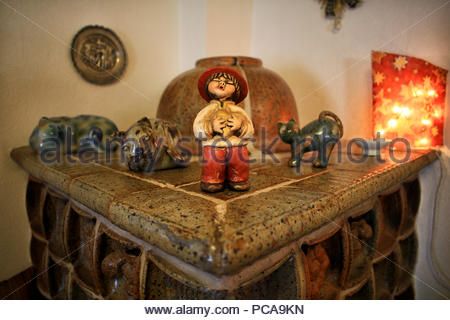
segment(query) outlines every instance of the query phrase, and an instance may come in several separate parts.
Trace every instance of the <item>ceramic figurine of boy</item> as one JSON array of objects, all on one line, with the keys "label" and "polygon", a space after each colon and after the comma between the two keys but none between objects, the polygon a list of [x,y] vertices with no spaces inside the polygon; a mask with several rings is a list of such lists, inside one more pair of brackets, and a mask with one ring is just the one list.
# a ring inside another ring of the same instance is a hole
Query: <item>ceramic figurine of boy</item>
[{"label": "ceramic figurine of boy", "polygon": [[230,68],[224,67],[215,67],[204,72],[200,77],[198,83],[198,89],[201,96],[210,103],[198,113],[193,125],[194,134],[197,139],[202,140],[203,163],[201,181],[201,190],[208,192],[217,192],[223,190],[225,183],[232,189],[239,191],[245,191],[250,188],[249,177],[249,163],[247,147],[248,140],[253,136],[254,131],[252,122],[243,109],[236,105],[246,97],[248,90],[247,83],[240,73]]}]

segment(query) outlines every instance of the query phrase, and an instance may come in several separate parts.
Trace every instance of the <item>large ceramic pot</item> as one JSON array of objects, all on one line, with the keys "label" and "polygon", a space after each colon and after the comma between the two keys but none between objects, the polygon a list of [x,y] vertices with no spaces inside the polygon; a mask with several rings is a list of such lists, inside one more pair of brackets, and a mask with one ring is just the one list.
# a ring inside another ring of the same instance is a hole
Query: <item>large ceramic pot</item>
[{"label": "large ceramic pot", "polygon": [[238,57],[225,56],[201,59],[196,62],[196,68],[192,69],[181,74],[170,82],[162,96],[158,107],[157,118],[168,120],[176,124],[183,135],[191,139],[190,148],[197,153],[197,144],[194,139],[192,125],[197,113],[208,103],[198,94],[197,83],[200,76],[205,70],[217,66],[227,66],[240,72],[248,81],[249,93],[246,99],[239,103],[251,117],[255,128],[256,148],[267,149],[274,140],[278,141],[269,149],[276,152],[289,150],[290,146],[280,141],[278,137],[278,122],[286,122],[293,118],[298,122],[298,115],[294,98],[290,89],[284,80],[277,74],[263,67],[260,59],[248,57]]}]

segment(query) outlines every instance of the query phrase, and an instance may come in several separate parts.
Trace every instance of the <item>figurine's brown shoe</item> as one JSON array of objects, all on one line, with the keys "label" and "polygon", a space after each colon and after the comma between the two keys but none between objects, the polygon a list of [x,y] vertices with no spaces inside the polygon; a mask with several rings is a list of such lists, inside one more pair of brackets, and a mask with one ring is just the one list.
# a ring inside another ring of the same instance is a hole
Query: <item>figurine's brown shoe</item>
[{"label": "figurine's brown shoe", "polygon": [[212,193],[217,192],[223,190],[224,186],[225,185],[221,183],[217,184],[211,184],[209,183],[201,182],[200,186],[203,191]]},{"label": "figurine's brown shoe", "polygon": [[237,191],[246,191],[250,189],[250,185],[249,181],[244,181],[246,182],[229,182],[229,187],[234,190]]}]

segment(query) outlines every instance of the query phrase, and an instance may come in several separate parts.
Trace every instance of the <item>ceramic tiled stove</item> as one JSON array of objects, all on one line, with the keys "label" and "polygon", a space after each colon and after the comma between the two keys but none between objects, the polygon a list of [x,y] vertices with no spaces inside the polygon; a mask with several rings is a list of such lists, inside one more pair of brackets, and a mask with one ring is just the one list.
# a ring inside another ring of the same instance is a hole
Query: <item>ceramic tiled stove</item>
[{"label": "ceramic tiled stove", "polygon": [[[372,157],[360,163],[353,163],[343,156],[339,164],[334,158],[327,169],[317,170],[305,163],[299,171],[286,166],[286,159],[280,164],[258,162],[251,167],[252,191],[244,193],[226,191],[215,194],[205,194],[200,190],[199,181],[201,165],[194,162],[187,168],[158,171],[148,175],[132,173],[115,161],[109,164],[70,162],[49,165],[43,164],[30,148],[22,147],[12,151],[12,158],[30,174],[25,201],[32,231],[31,257],[39,275],[38,288],[45,297],[60,299],[265,299],[349,299],[414,298],[412,275],[416,258],[417,242],[414,223],[420,200],[420,186],[416,173],[436,159],[435,151],[413,152],[407,161],[399,163],[389,160],[381,164]],[[397,159],[405,159],[405,154],[396,154]]]}]

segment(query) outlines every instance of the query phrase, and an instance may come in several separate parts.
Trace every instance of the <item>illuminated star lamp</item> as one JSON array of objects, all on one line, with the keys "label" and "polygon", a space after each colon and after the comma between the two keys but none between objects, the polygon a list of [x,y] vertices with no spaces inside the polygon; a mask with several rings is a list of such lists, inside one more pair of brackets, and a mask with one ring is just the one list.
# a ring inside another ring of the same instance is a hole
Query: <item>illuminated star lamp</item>
[{"label": "illuminated star lamp", "polygon": [[378,134],[389,141],[398,138],[407,139],[412,148],[426,148],[443,145],[444,118],[447,70],[441,68],[421,59],[407,56],[383,52],[372,51],[373,101],[373,128],[374,138]]}]

